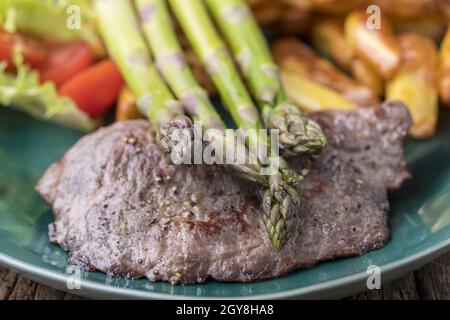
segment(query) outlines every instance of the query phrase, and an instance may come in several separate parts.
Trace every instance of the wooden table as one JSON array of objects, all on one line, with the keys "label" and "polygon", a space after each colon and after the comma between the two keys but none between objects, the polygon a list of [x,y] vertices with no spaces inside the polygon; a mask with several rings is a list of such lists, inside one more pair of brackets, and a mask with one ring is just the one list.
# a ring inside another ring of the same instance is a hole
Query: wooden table
[{"label": "wooden table", "polygon": [[[450,252],[449,252],[431,263],[416,271],[402,278],[384,286],[379,290],[372,290],[347,298],[353,300],[382,299],[382,300],[401,299],[406,299],[410,300],[419,299],[427,299],[450,300]],[[0,300],[4,300],[9,299],[14,300],[18,299],[45,300],[66,299],[64,300],[82,299],[79,297],[44,286],[27,279],[10,270],[0,267]]]}]

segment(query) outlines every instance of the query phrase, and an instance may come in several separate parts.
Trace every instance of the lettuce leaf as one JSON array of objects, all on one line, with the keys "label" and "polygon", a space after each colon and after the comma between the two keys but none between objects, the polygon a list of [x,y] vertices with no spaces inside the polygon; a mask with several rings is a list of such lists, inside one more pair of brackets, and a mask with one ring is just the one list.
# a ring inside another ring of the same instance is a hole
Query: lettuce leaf
[{"label": "lettuce leaf", "polygon": [[[90,43],[95,50],[101,50],[101,41],[97,32],[92,9],[89,0],[2,0],[0,6],[0,27],[10,32],[20,31],[61,42],[68,42],[77,39]],[[69,28],[71,18],[74,14],[73,8],[79,8],[80,18],[80,28]]]},{"label": "lettuce leaf", "polygon": [[34,117],[84,131],[90,131],[94,129],[99,125],[98,121],[91,118],[87,114],[80,110],[70,98],[59,96],[54,84],[49,82],[41,84],[39,80],[39,74],[24,63],[23,58],[19,51],[15,51],[14,56],[14,60],[17,70],[17,74],[6,73],[6,63],[0,63],[0,105],[22,111]]}]

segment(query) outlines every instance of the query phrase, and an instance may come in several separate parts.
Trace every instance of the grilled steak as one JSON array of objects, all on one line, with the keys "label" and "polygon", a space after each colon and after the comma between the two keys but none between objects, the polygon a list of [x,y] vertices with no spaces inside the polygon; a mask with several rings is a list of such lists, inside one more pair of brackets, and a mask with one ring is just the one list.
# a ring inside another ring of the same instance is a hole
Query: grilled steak
[{"label": "grilled steak", "polygon": [[58,162],[50,167],[36,188],[53,209],[56,221],[50,225],[49,235],[51,240],[59,244],[70,253],[70,262],[88,269],[100,270],[112,275],[132,277],[146,277],[152,281],[162,280],[185,283],[204,282],[208,277],[222,281],[251,281],[279,276],[298,268],[310,266],[319,261],[360,254],[382,247],[388,239],[387,213],[389,208],[387,188],[397,188],[408,177],[403,156],[402,141],[411,124],[409,113],[402,104],[393,102],[375,108],[352,111],[327,111],[309,115],[321,124],[329,139],[329,144],[325,151],[315,159],[294,159],[291,164],[299,170],[307,169],[309,173],[299,187],[301,198],[301,210],[294,222],[294,229],[290,239],[279,254],[274,251],[263,224],[259,190],[254,185],[231,176],[219,166],[173,166],[165,160],[146,121],[133,121],[113,124],[83,138]]}]

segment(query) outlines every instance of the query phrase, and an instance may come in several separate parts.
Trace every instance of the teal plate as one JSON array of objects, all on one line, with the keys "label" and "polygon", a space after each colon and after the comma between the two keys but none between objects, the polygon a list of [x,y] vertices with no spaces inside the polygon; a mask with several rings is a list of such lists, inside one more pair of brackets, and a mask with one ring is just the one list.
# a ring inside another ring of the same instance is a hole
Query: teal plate
[{"label": "teal plate", "polygon": [[[134,280],[110,277],[98,272],[82,272],[81,288],[70,292],[83,296],[97,298],[138,298],[155,299],[196,298],[200,299],[215,298],[339,298],[367,289],[368,267],[372,265],[381,267],[381,282],[386,283],[417,268],[450,249],[450,125],[450,113],[443,111],[438,137],[422,142],[408,142],[406,148],[407,161],[414,178],[408,182],[398,191],[391,195],[391,212],[390,216],[391,240],[384,248],[362,256],[321,263],[313,268],[298,271],[281,278],[253,283],[221,283],[210,281],[201,285],[172,286],[166,283],[151,283],[144,279]],[[67,255],[62,249],[48,242],[47,227],[52,220],[52,212],[34,190],[34,186],[47,167],[62,156],[82,135],[78,132],[35,120],[5,108],[0,111],[0,264],[17,270],[32,279],[56,288],[68,291],[67,282],[74,278],[67,268]]]}]

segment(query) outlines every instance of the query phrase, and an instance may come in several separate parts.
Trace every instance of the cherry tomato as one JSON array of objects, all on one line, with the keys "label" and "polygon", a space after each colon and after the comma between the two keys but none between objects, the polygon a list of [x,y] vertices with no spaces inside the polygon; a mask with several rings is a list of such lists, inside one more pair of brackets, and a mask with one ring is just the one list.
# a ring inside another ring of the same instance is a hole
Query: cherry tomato
[{"label": "cherry tomato", "polygon": [[58,86],[74,76],[92,64],[94,60],[93,54],[91,48],[86,44],[82,42],[74,42],[68,44],[60,45],[54,48],[50,51],[49,56],[45,64],[42,68],[39,68],[42,82],[49,81],[53,82]]},{"label": "cherry tomato", "polygon": [[45,45],[34,38],[26,35],[17,33],[13,34],[0,30],[0,60],[7,62],[9,71],[14,71],[13,60],[13,51],[14,47],[18,46],[21,50],[24,56],[25,62],[29,64],[32,68],[38,68],[44,64],[48,56],[48,51]]},{"label": "cherry tomato", "polygon": [[124,82],[119,70],[111,60],[105,60],[86,69],[67,81],[61,86],[59,91],[61,95],[70,97],[78,106],[82,110],[91,116],[95,117],[103,113],[114,105],[123,86]]}]

